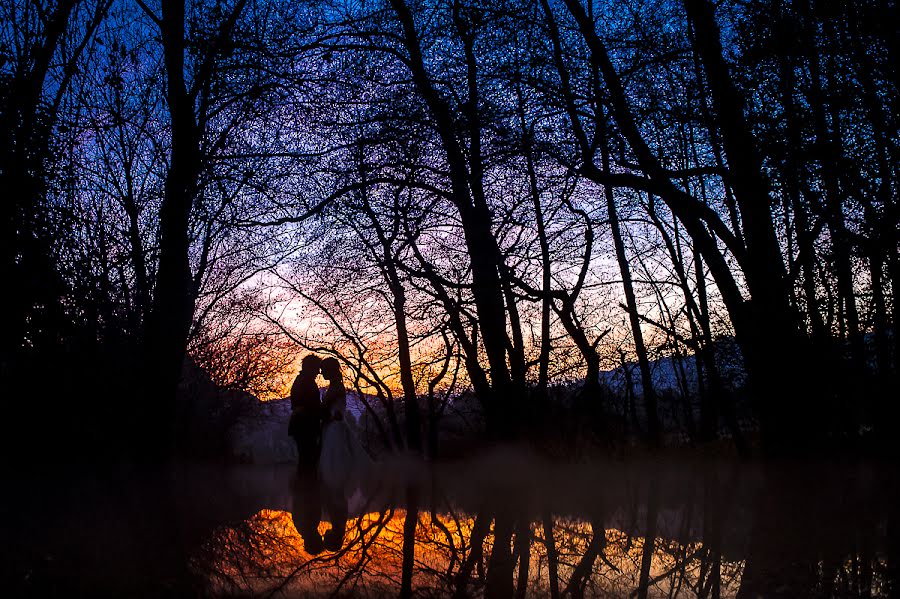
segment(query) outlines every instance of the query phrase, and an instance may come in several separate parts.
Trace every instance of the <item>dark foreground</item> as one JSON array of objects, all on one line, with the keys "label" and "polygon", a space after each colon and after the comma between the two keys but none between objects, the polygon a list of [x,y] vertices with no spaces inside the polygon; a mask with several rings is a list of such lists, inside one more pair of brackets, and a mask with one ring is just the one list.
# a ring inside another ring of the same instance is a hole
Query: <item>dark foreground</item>
[{"label": "dark foreground", "polygon": [[372,479],[359,485],[348,501],[297,476],[292,467],[187,465],[155,473],[122,472],[100,476],[48,468],[8,475],[2,506],[2,595],[7,597],[308,596],[523,597],[900,597],[900,489],[894,466],[882,463],[781,463],[776,465],[681,459],[606,461],[584,464],[554,464],[524,452],[500,450],[476,460],[427,467],[400,460],[380,464]]}]

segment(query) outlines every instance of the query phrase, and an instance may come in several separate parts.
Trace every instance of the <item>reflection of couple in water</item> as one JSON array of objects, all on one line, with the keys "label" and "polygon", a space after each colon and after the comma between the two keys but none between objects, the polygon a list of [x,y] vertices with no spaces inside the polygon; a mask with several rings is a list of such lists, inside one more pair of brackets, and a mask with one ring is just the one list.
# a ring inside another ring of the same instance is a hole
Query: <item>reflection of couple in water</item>
[{"label": "reflection of couple in water", "polygon": [[[348,422],[346,404],[346,393],[339,361],[332,357],[322,359],[310,353],[302,359],[300,372],[293,384],[290,395],[292,411],[288,429],[289,434],[296,441],[298,452],[298,472],[294,497],[294,522],[308,552],[314,554],[326,549],[334,551],[340,548],[346,525],[349,497],[357,490],[367,473],[370,460]],[[323,539],[317,532],[323,506],[332,526]],[[330,383],[321,399],[316,380],[319,373]]]}]

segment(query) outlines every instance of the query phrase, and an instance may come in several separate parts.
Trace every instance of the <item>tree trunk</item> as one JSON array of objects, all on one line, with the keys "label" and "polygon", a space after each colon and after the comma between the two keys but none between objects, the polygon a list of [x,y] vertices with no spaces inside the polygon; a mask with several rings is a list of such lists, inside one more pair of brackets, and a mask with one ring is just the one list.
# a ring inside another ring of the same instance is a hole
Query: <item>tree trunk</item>
[{"label": "tree trunk", "polygon": [[515,595],[516,599],[524,599],[527,593],[530,568],[531,531],[529,521],[524,518],[520,518],[516,524],[514,551],[515,559],[518,563],[517,581],[515,589]]},{"label": "tree trunk", "polygon": [[492,549],[488,562],[485,585],[485,599],[513,599],[513,573],[515,561],[510,547],[513,530],[513,516],[507,511],[502,510],[497,512],[494,524]]},{"label": "tree trunk", "polygon": [[544,543],[546,548],[549,585],[551,599],[559,599],[560,595],[559,586],[559,576],[558,572],[559,560],[555,539],[552,514],[548,511],[542,511],[542,526],[544,534]]},{"label": "tree trunk", "polygon": [[477,64],[473,54],[473,40],[462,22],[457,22],[457,30],[465,50],[469,92],[468,107],[469,161],[467,166],[466,154],[457,138],[456,121],[449,105],[432,84],[424,60],[412,13],[404,0],[390,0],[403,30],[403,42],[409,55],[408,63],[416,89],[423,98],[434,120],[449,167],[453,201],[459,213],[472,272],[472,292],[481,331],[481,338],[490,369],[490,396],[479,396],[483,406],[488,430],[492,436],[504,438],[512,436],[515,425],[512,411],[514,391],[507,359],[507,349],[510,343],[506,329],[507,320],[500,274],[500,255],[492,230],[492,217],[483,195],[481,166],[480,127],[476,73]]},{"label": "tree trunk", "polygon": [[407,503],[403,531],[402,557],[401,576],[401,587],[399,595],[401,599],[408,599],[412,597],[412,582],[414,571],[415,549],[415,534],[418,521],[418,498],[415,490],[411,488],[407,490]]},{"label": "tree trunk", "polygon": [[521,85],[516,85],[518,114],[522,136],[522,141],[531,198],[535,215],[535,222],[539,245],[542,272],[541,287],[543,294],[541,301],[540,350],[538,358],[538,375],[537,394],[542,400],[546,400],[549,377],[549,370],[551,343],[551,309],[552,299],[550,295],[552,287],[552,278],[550,248],[547,235],[534,155],[533,133],[526,120],[524,101],[521,91]]},{"label": "tree trunk", "polygon": [[637,599],[647,599],[650,581],[650,574],[656,538],[659,497],[659,484],[658,475],[652,471],[649,483],[646,518],[640,570],[639,585],[636,593]]},{"label": "tree trunk", "polygon": [[400,364],[401,383],[404,394],[404,408],[407,446],[411,451],[420,452],[422,448],[421,417],[415,383],[412,373],[412,366],[409,337],[406,321],[405,305],[406,299],[402,284],[397,278],[396,283],[397,287],[394,291],[394,314],[397,331],[398,357]]},{"label": "tree trunk", "polygon": [[573,313],[574,307],[568,302],[563,302],[563,306],[557,310],[557,314],[567,333],[575,344],[586,363],[585,382],[581,394],[583,398],[584,405],[599,408],[600,388],[599,380],[600,370],[600,359],[593,344],[589,340],[584,330],[575,319]]},{"label": "tree trunk", "polygon": [[829,336],[820,312],[816,291],[815,250],[813,234],[810,228],[808,209],[802,200],[805,196],[812,200],[811,193],[803,183],[804,179],[801,160],[802,134],[797,118],[797,108],[793,100],[794,88],[794,65],[789,62],[787,57],[783,57],[780,65],[782,94],[789,146],[790,150],[786,153],[784,178],[785,192],[789,199],[795,223],[798,251],[797,259],[802,271],[802,285],[806,302],[806,313],[809,320],[812,337],[816,342],[824,344]]},{"label": "tree trunk", "polygon": [[551,345],[551,325],[550,321],[552,301],[550,295],[552,288],[552,277],[550,252],[536,179],[534,166],[529,151],[528,162],[529,179],[535,212],[537,229],[541,251],[542,277],[542,290],[544,294],[541,300],[541,344],[538,362],[539,369],[538,382],[538,391],[540,395],[546,396],[549,377],[549,369]]},{"label": "tree trunk", "polygon": [[401,384],[404,396],[404,410],[407,448],[415,452],[422,452],[422,419],[415,382],[412,371],[412,363],[406,311],[406,293],[393,252],[392,242],[370,202],[366,185],[366,170],[360,145],[358,156],[360,177],[363,184],[360,194],[363,209],[378,240],[379,246],[371,250],[378,255],[383,276],[393,298],[393,314],[395,326]]},{"label": "tree trunk", "polygon": [[[623,288],[641,378],[643,399],[646,411],[648,437],[651,444],[655,446],[659,445],[661,441],[661,434],[658,416],[657,400],[652,379],[647,352],[644,343],[630,269],[611,187],[606,186],[605,190],[606,202],[611,232],[613,237],[619,269],[622,278]],[[604,161],[608,160],[605,156]]]},{"label": "tree trunk", "polygon": [[[694,35],[694,47],[703,65],[728,163],[730,184],[741,212],[746,251],[743,269],[751,299],[746,321],[733,323],[742,348],[751,386],[757,401],[765,444],[776,452],[793,451],[792,439],[799,438],[801,446],[805,444],[803,438],[808,432],[808,417],[815,413],[803,388],[809,367],[806,345],[802,340],[796,317],[791,310],[785,269],[775,232],[768,189],[756,143],[744,114],[744,103],[731,77],[724,57],[713,5],[707,0],[684,0]],[[796,376],[774,378],[770,373],[774,365],[784,366],[793,363]]]},{"label": "tree trunk", "polygon": [[159,217],[160,236],[159,247],[159,262],[151,311],[148,319],[145,340],[144,410],[149,424],[140,449],[151,452],[151,457],[164,457],[174,449],[175,437],[176,397],[194,306],[193,286],[189,262],[189,219],[197,189],[200,170],[199,143],[193,104],[184,79],[185,64],[184,60],[185,44],[184,29],[185,9],[183,0],[163,0],[161,32],[167,78],[167,98],[171,119],[172,150]]}]

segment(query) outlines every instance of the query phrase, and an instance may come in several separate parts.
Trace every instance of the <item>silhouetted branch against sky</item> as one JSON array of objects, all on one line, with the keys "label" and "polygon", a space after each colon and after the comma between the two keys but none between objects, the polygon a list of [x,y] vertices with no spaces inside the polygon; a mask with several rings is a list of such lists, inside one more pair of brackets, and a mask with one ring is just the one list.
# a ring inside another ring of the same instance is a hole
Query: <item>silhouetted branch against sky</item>
[{"label": "silhouetted branch against sky", "polygon": [[172,348],[249,347],[259,335],[295,336],[350,358],[374,382],[399,397],[425,393],[437,373],[462,365],[461,379],[472,385],[486,410],[532,387],[583,379],[633,358],[641,363],[646,388],[653,359],[701,354],[723,336],[736,336],[750,379],[760,379],[774,357],[810,356],[798,369],[813,368],[829,343],[846,344],[856,372],[896,372],[898,303],[897,60],[889,3],[717,2],[706,0],[627,2],[449,0],[445,1],[97,0],[34,3],[0,0],[0,173],[4,189],[24,189],[3,207],[3,278],[19,289],[3,360],[71,335],[95,342],[147,347],[180,306],[193,318],[170,339]]}]

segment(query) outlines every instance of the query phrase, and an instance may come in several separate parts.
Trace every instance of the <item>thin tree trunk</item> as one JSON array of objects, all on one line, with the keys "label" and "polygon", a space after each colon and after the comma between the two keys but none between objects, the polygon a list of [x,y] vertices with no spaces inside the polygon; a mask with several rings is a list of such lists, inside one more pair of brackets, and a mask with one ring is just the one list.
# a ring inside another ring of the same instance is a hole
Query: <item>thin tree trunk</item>
[{"label": "thin tree trunk", "polygon": [[407,446],[412,451],[419,452],[422,448],[421,416],[415,384],[412,373],[412,363],[410,350],[409,334],[407,328],[405,307],[406,303],[405,290],[398,279],[394,293],[394,317],[397,331],[398,353],[402,386],[404,394],[404,410]]},{"label": "thin tree trunk", "polygon": [[606,546],[606,531],[599,518],[594,517],[591,522],[592,534],[591,539],[585,552],[572,570],[570,580],[563,592],[563,596],[569,596],[579,599],[583,598],[586,585],[591,576],[596,559],[601,556]]},{"label": "thin tree trunk", "polygon": [[647,599],[650,581],[650,573],[655,545],[657,527],[659,484],[657,475],[651,471],[651,478],[649,485],[646,518],[639,582],[637,593],[637,599]]},{"label": "thin tree trunk", "polygon": [[415,534],[418,521],[418,500],[417,495],[414,489],[410,488],[407,492],[406,516],[404,521],[403,536],[400,599],[409,599],[412,595],[412,582],[414,571],[415,549]]},{"label": "thin tree trunk", "polygon": [[600,395],[599,377],[600,373],[600,359],[595,347],[589,340],[584,330],[575,319],[572,312],[573,308],[568,302],[563,302],[563,306],[556,310],[557,314],[567,333],[574,342],[586,364],[584,387],[582,393],[584,400],[594,405],[599,401]]},{"label": "thin tree trunk", "polygon": [[559,586],[559,574],[558,569],[559,561],[559,557],[555,542],[552,515],[549,511],[545,511],[542,515],[542,526],[544,534],[544,541],[547,553],[548,565],[548,579],[551,599],[559,599],[560,595]]},{"label": "thin tree trunk", "polygon": [[525,389],[527,369],[525,361],[525,351],[521,319],[516,299],[510,279],[512,273],[510,268],[502,265],[501,270],[503,274],[502,283],[509,321],[509,327],[512,333],[508,351],[512,382],[517,388]]},{"label": "thin tree trunk", "polygon": [[542,272],[541,285],[542,296],[541,305],[540,352],[538,358],[538,378],[537,391],[539,398],[546,399],[548,382],[551,345],[550,329],[552,276],[551,265],[550,248],[546,230],[536,167],[534,160],[533,133],[526,121],[524,102],[521,92],[521,86],[517,84],[517,105],[522,137],[523,151],[525,155],[530,194],[532,199],[539,245]]},{"label": "thin tree trunk", "polygon": [[517,523],[515,535],[514,549],[515,557],[518,564],[517,580],[515,590],[515,595],[516,599],[524,599],[528,589],[530,566],[531,532],[529,521],[526,519],[520,519]]},{"label": "thin tree trunk", "polygon": [[470,552],[461,565],[459,570],[456,575],[456,587],[453,596],[454,599],[462,599],[469,596],[468,591],[468,583],[476,563],[482,559],[483,555],[483,546],[485,539],[491,528],[492,518],[486,511],[479,511],[473,524],[470,539]]},{"label": "thin tree trunk", "polygon": [[422,451],[422,419],[415,382],[412,371],[412,361],[406,311],[406,291],[397,268],[397,262],[393,253],[393,244],[370,203],[366,183],[366,171],[360,146],[357,158],[361,180],[363,185],[359,194],[363,209],[379,242],[379,248],[372,248],[380,264],[383,276],[392,296],[392,305],[396,336],[401,384],[404,396],[404,418],[407,448],[418,453]]},{"label": "thin tree trunk", "polygon": [[781,67],[782,100],[784,107],[790,151],[786,154],[785,188],[794,217],[798,249],[797,259],[802,271],[802,285],[806,302],[806,313],[809,320],[813,339],[818,343],[824,343],[829,336],[821,315],[816,292],[815,251],[813,234],[810,228],[808,210],[801,200],[804,196],[812,198],[808,189],[804,189],[802,168],[800,159],[802,144],[801,130],[796,118],[798,110],[793,100],[794,88],[794,66],[788,62],[788,57],[783,57]]},{"label": "thin tree trunk", "polygon": [[[611,232],[613,239],[626,302],[633,340],[641,377],[642,392],[647,418],[647,430],[650,443],[655,446],[661,445],[661,433],[658,414],[658,403],[652,379],[647,352],[644,342],[629,263],[624,244],[612,188],[606,185],[604,191]],[[609,154],[605,144],[602,149],[603,169],[609,173]]]}]

